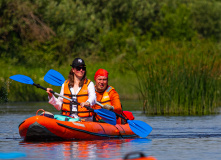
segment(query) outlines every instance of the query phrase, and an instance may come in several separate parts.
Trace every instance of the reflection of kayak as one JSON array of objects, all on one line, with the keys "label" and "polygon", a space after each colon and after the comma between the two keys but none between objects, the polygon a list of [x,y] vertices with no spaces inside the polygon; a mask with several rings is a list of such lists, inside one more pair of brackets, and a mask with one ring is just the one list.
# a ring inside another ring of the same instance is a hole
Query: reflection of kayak
[{"label": "reflection of kayak", "polygon": [[155,157],[151,156],[146,156],[141,152],[133,152],[129,153],[126,155],[125,156],[123,159],[114,159],[117,160],[157,160]]},{"label": "reflection of kayak", "polygon": [[23,121],[19,126],[19,133],[22,138],[26,141],[43,141],[48,140],[46,141],[53,140],[67,140],[80,139],[84,140],[103,139],[126,138],[133,138],[137,137],[137,135],[133,133],[129,126],[129,124],[119,124],[115,125],[115,126],[107,123],[76,121],[70,121],[72,120],[66,118],[67,121],[58,120],[53,117],[49,117],[41,115],[37,115],[32,117],[31,117]]}]

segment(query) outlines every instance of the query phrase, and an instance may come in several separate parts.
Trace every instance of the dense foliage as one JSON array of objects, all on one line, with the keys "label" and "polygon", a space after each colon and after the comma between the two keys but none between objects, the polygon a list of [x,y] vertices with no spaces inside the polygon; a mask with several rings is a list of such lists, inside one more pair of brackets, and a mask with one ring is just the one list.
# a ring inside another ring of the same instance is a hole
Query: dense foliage
[{"label": "dense foliage", "polygon": [[[111,82],[119,88],[121,96],[129,98],[133,97],[137,98],[139,92],[144,103],[144,110],[148,110],[152,113],[166,114],[175,108],[168,109],[168,106],[180,106],[184,108],[194,106],[200,107],[211,106],[215,107],[220,106],[220,68],[221,60],[220,53],[221,49],[220,45],[221,35],[221,0],[215,0],[129,0],[50,0],[0,0],[0,66],[2,69],[0,79],[0,101],[9,101],[44,100],[48,99],[38,91],[32,91],[31,95],[25,96],[22,94],[32,90],[30,86],[25,87],[12,84],[8,81],[8,77],[19,72],[23,72],[32,77],[39,75],[41,79],[34,78],[34,80],[43,81],[42,77],[47,69],[53,68],[62,71],[62,69],[69,70],[65,66],[71,63],[74,57],[80,56],[85,59],[90,67],[88,76],[93,80],[93,74],[99,66],[107,68],[114,75]],[[128,84],[132,79],[134,83],[132,85],[136,86],[140,90],[129,89]],[[195,111],[185,111],[177,109],[176,113],[195,114]],[[209,102],[202,100],[202,96],[209,98]],[[184,83],[188,84],[187,88],[180,88]],[[196,90],[195,80],[201,90]],[[163,97],[157,97],[154,93],[158,92]],[[188,102],[183,100],[187,92]],[[178,84],[173,89],[171,87],[172,83]],[[202,114],[207,111],[197,110]],[[155,87],[150,88],[149,85],[154,85],[155,82]],[[152,75],[156,79],[150,79]],[[178,88],[181,93],[175,91]],[[157,110],[160,106],[164,107]],[[153,111],[147,108],[153,108]],[[121,76],[129,75],[125,77]]]},{"label": "dense foliage", "polygon": [[53,0],[49,1],[43,0],[0,0],[0,57],[11,64],[17,64],[29,66],[33,66],[52,65],[47,62],[54,62],[53,65],[61,65],[67,61],[70,57],[74,57],[78,55],[85,56],[91,56],[98,59],[106,60],[123,53],[135,57],[137,47],[140,47],[139,43],[145,39],[149,38],[149,42],[153,39],[157,39],[163,36],[176,40],[192,40],[195,36],[207,38],[212,38],[216,41],[220,41],[221,37],[221,1],[209,0],[197,1],[183,0],[179,1],[175,0],[127,0],[115,0],[111,1],[103,0]]}]

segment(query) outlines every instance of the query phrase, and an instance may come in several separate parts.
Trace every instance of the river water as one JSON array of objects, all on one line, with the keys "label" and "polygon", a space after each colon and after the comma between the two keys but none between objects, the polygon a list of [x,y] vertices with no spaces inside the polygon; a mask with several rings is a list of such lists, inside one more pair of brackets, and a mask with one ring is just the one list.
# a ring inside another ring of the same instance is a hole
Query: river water
[{"label": "river water", "polygon": [[[143,121],[153,127],[153,130],[147,138],[125,139],[105,140],[77,141],[51,142],[23,142],[18,132],[18,125],[25,119],[35,115],[37,110],[41,108],[55,114],[59,114],[54,107],[45,102],[37,103],[13,103],[0,105],[0,156],[7,154],[5,158],[9,158],[11,154],[17,155],[14,159],[30,159],[34,160],[41,159],[63,159],[67,160],[71,159],[88,160],[101,160],[122,158],[127,154],[133,152],[143,152],[146,156],[151,155],[160,160],[209,160],[207,159],[216,160],[221,160],[221,114],[217,115],[201,116],[144,116],[140,111],[136,111],[136,108],[130,108],[134,115],[135,119]],[[129,104],[133,105],[134,101]]]}]

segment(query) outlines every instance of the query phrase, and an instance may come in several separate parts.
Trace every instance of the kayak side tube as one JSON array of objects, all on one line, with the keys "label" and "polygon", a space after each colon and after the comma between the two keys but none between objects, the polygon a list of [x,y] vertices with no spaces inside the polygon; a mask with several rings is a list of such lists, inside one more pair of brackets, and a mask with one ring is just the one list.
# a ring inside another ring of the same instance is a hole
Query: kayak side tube
[{"label": "kayak side tube", "polygon": [[133,138],[137,137],[137,135],[133,133],[128,124],[119,124],[115,125],[115,126],[107,123],[91,122],[77,122],[61,121],[54,119],[42,116],[35,116],[29,118],[22,122],[19,126],[19,131],[20,135],[24,140],[28,141],[37,140],[35,141],[48,140],[70,140],[74,139],[85,140],[102,139],[123,138]]}]

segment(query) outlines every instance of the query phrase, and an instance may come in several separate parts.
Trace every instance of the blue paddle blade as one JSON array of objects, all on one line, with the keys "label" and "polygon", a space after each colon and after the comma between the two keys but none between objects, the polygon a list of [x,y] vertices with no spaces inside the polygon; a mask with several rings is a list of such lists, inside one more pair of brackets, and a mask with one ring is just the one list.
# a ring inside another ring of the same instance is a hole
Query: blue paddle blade
[{"label": "blue paddle blade", "polygon": [[22,83],[29,84],[33,85],[34,83],[32,79],[30,77],[23,75],[17,74],[19,75],[16,75],[9,77],[11,79]]},{"label": "blue paddle blade", "polygon": [[46,73],[46,76],[45,74],[44,79],[46,82],[55,86],[62,86],[63,82],[64,84],[65,79],[62,74],[55,70],[51,69]]},{"label": "blue paddle blade", "polygon": [[116,116],[114,112],[108,110],[101,108],[103,109],[97,109],[93,111],[98,114],[105,122],[113,125],[116,125]]},{"label": "blue paddle blade", "polygon": [[132,131],[139,136],[144,138],[148,136],[152,130],[152,127],[150,126],[146,123],[142,121],[136,120],[127,120],[128,123]]}]

